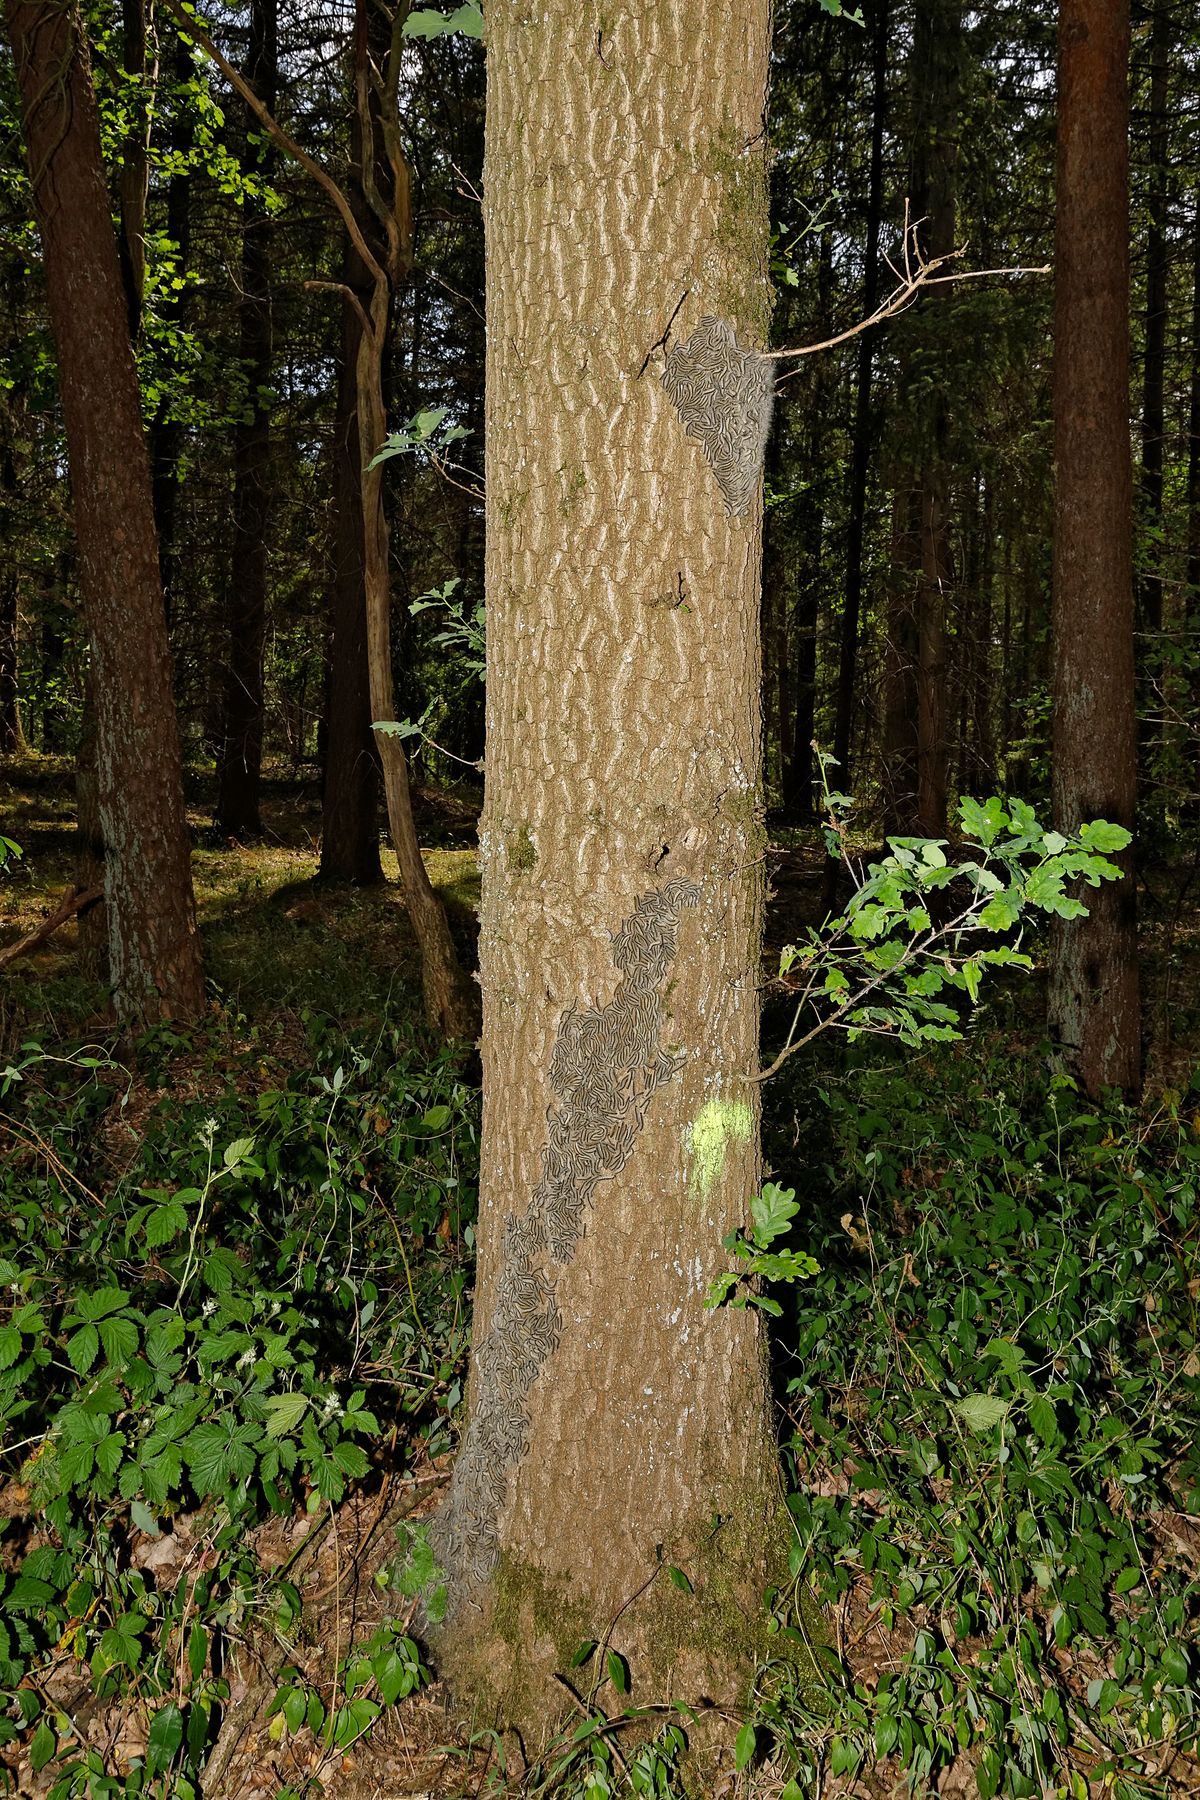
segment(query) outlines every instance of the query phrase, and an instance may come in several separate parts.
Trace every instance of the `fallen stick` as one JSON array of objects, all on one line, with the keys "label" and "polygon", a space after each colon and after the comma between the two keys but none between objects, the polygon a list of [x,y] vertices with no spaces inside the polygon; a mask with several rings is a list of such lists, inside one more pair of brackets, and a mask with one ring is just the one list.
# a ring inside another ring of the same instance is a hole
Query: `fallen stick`
[{"label": "fallen stick", "polygon": [[5,967],[29,952],[51,936],[61,926],[82,911],[103,898],[103,890],[99,888],[80,889],[73,887],[66,892],[56,908],[34,929],[15,943],[0,950],[0,968]]}]

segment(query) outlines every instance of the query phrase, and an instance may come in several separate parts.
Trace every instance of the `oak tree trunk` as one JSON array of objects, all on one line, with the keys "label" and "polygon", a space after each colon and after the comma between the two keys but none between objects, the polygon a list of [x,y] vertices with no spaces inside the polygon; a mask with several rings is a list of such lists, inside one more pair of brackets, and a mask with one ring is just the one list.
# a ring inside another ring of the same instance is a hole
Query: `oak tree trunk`
[{"label": "oak tree trunk", "polygon": [[86,42],[77,9],[7,0],[6,13],[20,95],[58,364],[71,474],[80,584],[91,640],[96,716],[98,806],[104,842],[111,980],[118,1017],[126,1026],[161,1017],[194,1018],[203,1008],[203,983],[190,873],[178,737],[137,380],[102,162],[99,129]]},{"label": "oak tree trunk", "polygon": [[[756,1068],[762,880],[758,621],[762,467],[775,365],[762,357],[769,311],[763,120],[770,24],[766,0],[696,0],[687,7],[632,0],[602,27],[571,0],[548,0],[535,14],[513,0],[489,6],[486,156],[488,751],[481,835],[484,1122],[477,1291],[469,1422],[435,1539],[450,1578],[451,1612],[437,1646],[451,1683],[495,1718],[536,1732],[564,1697],[550,1680],[582,1638],[605,1636],[632,1666],[633,1698],[734,1696],[755,1648],[763,1579],[782,1529],[762,1336],[753,1309],[706,1311],[703,1300],[760,1180]],[[680,1565],[695,1585],[689,1596],[655,1571]]]},{"label": "oak tree trunk", "polygon": [[[1128,0],[1060,0],[1055,295],[1054,415],[1056,464],[1053,625],[1053,800],[1056,825],[1065,832],[1098,815],[1134,830],[1137,764],[1134,684],[1129,395]],[[1110,1085],[1133,1091],[1140,1083],[1141,1051],[1133,857],[1126,856],[1123,879],[1085,891],[1089,917],[1056,925],[1052,941],[1049,1012],[1051,1029],[1090,1095]]]}]

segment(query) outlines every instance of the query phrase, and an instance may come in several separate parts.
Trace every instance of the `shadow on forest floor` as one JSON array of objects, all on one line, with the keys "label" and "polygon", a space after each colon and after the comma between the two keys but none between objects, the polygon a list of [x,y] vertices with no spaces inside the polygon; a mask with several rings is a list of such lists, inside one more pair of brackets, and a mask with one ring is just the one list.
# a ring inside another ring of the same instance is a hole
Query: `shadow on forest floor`
[{"label": "shadow on forest floor", "polygon": [[[966,1794],[1002,1751],[1017,1774],[1046,1695],[1114,1744],[1110,1791],[1137,1797],[1200,1791],[1182,1713],[1196,1659],[1200,1588],[1195,1195],[1200,1182],[1200,1120],[1186,1094],[1200,1014],[1199,884],[1152,870],[1142,909],[1156,1096],[1143,1110],[1092,1111],[1046,1078],[1037,982],[999,985],[986,1024],[916,1057],[828,1038],[765,1092],[765,1152],[776,1178],[804,1190],[803,1235],[821,1267],[811,1285],[789,1292],[777,1340],[777,1392],[802,1577],[823,1592],[838,1671],[827,1712],[793,1719],[815,1795]],[[436,1685],[382,1709],[367,1740],[334,1744],[302,1693],[326,1704],[353,1645],[392,1642],[408,1603],[384,1582],[406,1520],[429,1514],[448,1475],[452,1426],[464,1376],[477,1122],[474,1092],[424,1035],[412,941],[396,887],[333,889],[315,882],[320,814],[311,783],[269,782],[261,844],[214,841],[205,781],[189,779],[195,884],[214,1005],[192,1034],[151,1033],[134,1066],[30,1064],[1,1111],[0,1259],[47,1243],[31,1292],[55,1320],[119,1271],[131,1327],[146,1331],[169,1290],[171,1240],[130,1253],[152,1205],[203,1189],[214,1162],[250,1143],[260,1171],[225,1187],[205,1226],[262,1325],[251,1356],[301,1320],[308,1418],[325,1422],[346,1402],[345,1358],[385,1423],[351,1481],[322,1490],[310,1470],[282,1517],[261,1509],[217,1561],[213,1504],[189,1491],[127,1517],[108,1494],[113,1616],[159,1608],[167,1680],[185,1685],[170,1606],[200,1569],[213,1580],[204,1629],[223,1649],[229,1687],[209,1738],[230,1752],[211,1800],[499,1794],[492,1750],[457,1733]],[[123,1772],[144,1750],[153,1701],[100,1694],[70,1647],[83,1626],[65,1589],[37,1680],[77,1736],[33,1774],[34,1723],[5,1750],[22,1795],[47,1795],[73,1740]],[[0,887],[0,935],[11,941],[34,923],[72,877],[70,768],[0,767],[0,829],[26,851]],[[105,1032],[105,994],[75,971],[72,926],[0,976],[0,1049]],[[475,797],[421,795],[420,841],[466,958],[474,955]],[[766,970],[784,942],[819,920],[824,855],[817,833],[776,833]],[[0,1580],[49,1548],[21,1445],[0,1466]],[[31,1375],[50,1421],[85,1393],[57,1335]],[[790,1767],[761,1725],[763,1754],[728,1792],[778,1800]],[[213,1416],[239,1424],[243,1382],[211,1375]],[[343,1279],[319,1289],[303,1278],[330,1248]],[[1106,1774],[1094,1736],[1080,1766],[1101,1792]],[[187,1323],[201,1367],[210,1302]],[[296,1607],[282,1626],[258,1629],[273,1613],[290,1586]],[[922,1731],[938,1768],[921,1786]],[[768,1036],[788,1022],[769,1006]]]}]

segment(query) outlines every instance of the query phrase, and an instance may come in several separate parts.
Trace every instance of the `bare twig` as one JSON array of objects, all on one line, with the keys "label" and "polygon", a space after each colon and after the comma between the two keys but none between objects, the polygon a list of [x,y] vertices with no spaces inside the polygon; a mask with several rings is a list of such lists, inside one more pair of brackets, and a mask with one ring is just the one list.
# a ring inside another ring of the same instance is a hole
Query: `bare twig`
[{"label": "bare twig", "polygon": [[1051,266],[998,268],[982,270],[960,270],[946,275],[937,272],[966,253],[966,244],[935,258],[926,258],[921,251],[917,236],[920,221],[910,222],[906,203],[902,263],[900,269],[886,257],[898,284],[895,289],[869,316],[843,331],[823,340],[796,348],[766,353],[770,361],[804,357],[840,345],[907,309],[925,288],[993,276],[1043,274],[1051,273]]}]

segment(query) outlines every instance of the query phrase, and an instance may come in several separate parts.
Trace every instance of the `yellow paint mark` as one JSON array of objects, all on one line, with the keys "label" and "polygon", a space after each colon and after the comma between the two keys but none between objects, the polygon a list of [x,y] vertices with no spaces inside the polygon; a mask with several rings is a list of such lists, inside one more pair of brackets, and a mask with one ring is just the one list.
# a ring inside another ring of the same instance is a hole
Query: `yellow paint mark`
[{"label": "yellow paint mark", "polygon": [[687,1140],[692,1159],[690,1185],[692,1192],[706,1198],[723,1173],[728,1147],[731,1142],[745,1143],[750,1140],[753,1128],[751,1108],[746,1101],[713,1099],[705,1103],[687,1130]]}]

